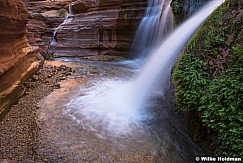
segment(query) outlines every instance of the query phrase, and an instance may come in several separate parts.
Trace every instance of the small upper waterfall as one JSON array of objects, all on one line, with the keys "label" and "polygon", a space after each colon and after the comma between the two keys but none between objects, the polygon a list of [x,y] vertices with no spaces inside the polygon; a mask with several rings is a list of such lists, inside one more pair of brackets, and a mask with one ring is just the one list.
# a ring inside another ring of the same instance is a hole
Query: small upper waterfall
[{"label": "small upper waterfall", "polygon": [[193,34],[197,29],[210,14],[220,5],[225,1],[223,0],[213,0],[204,7],[181,25],[167,37],[159,47],[152,52],[147,61],[142,68],[140,73],[136,78],[134,82],[133,90],[131,90],[132,95],[131,96],[131,102],[135,108],[139,108],[143,107],[147,99],[150,97],[156,86],[162,85],[163,92],[169,85],[170,75],[172,67],[178,58],[182,50],[186,44]]},{"label": "small upper waterfall", "polygon": [[69,4],[69,11],[70,15],[74,15],[73,6],[73,2]]},{"label": "small upper waterfall", "polygon": [[155,47],[159,44],[160,44],[163,39],[173,28],[173,17],[172,10],[170,6],[171,0],[148,0],[148,7],[147,7],[145,15],[140,24],[135,35],[132,47],[132,51],[136,56],[134,57],[143,57],[147,55],[149,53],[150,49]]},{"label": "small upper waterfall", "polygon": [[50,43],[51,46],[56,44],[57,42],[56,35],[59,30],[62,29],[65,24],[72,22],[74,13],[73,8],[73,2],[69,4],[69,15],[66,16],[63,22],[64,23],[62,23],[56,28],[52,31],[53,35],[52,34],[52,39]]}]

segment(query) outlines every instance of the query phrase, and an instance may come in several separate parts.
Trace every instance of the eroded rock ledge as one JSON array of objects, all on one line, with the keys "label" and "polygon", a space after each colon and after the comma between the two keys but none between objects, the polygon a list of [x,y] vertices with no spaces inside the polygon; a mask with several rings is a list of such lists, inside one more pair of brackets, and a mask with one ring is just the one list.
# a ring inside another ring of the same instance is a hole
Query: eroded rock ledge
[{"label": "eroded rock ledge", "polygon": [[67,56],[83,56],[105,54],[116,54],[123,55],[127,56],[129,50],[137,27],[144,13],[146,6],[146,0],[137,0],[133,1],[123,0],[110,0],[112,1],[104,0],[87,0],[81,1],[79,0],[74,2],[71,8],[74,15],[69,18],[74,20],[62,26],[57,33],[55,39],[56,42],[51,45],[50,50],[53,54],[54,57]]},{"label": "eroded rock ledge", "polygon": [[47,52],[49,45],[50,42],[52,38],[52,30],[60,25],[63,21],[65,17],[68,13],[68,4],[75,0],[37,0],[39,1],[33,0],[23,0],[23,1],[28,9],[29,14],[27,26],[27,32],[28,30],[27,36],[31,45],[39,48],[39,50],[40,54],[46,58],[48,58]]},{"label": "eroded rock ledge", "polygon": [[21,0],[0,0],[0,46],[0,84],[0,119],[3,112],[4,112],[4,108],[14,101],[15,98],[21,96],[21,85],[24,80],[34,71],[35,71],[40,64],[41,57],[38,54],[38,48],[34,48],[29,45],[28,40],[26,34],[26,24],[28,20],[28,13],[27,9]]}]

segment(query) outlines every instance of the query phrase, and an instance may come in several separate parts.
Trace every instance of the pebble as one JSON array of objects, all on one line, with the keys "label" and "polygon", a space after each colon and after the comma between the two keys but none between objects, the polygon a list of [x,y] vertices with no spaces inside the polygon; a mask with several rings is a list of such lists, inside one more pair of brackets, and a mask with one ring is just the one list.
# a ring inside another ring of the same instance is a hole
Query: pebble
[{"label": "pebble", "polygon": [[[0,123],[1,127],[0,134],[0,158],[8,158],[16,160],[23,160],[23,158],[29,160],[33,159],[34,154],[29,150],[34,148],[35,143],[33,140],[34,135],[42,128],[36,126],[36,117],[35,113],[38,108],[37,102],[55,88],[60,88],[60,84],[56,82],[60,80],[64,80],[68,77],[65,77],[72,74],[68,72],[73,70],[72,69],[64,65],[60,67],[46,66],[34,75],[28,80],[23,84],[26,89],[24,96],[19,100],[17,104],[12,106],[12,107],[5,117]],[[41,161],[47,162],[51,161],[46,159],[44,161],[41,157]],[[54,88],[50,89],[49,85],[54,85]],[[58,80],[57,79],[58,74],[60,79]],[[58,68],[61,71],[57,71]],[[3,161],[0,159],[0,163]]]},{"label": "pebble", "polygon": [[38,79],[39,81],[39,76],[37,75],[33,75],[32,78],[37,81]]},{"label": "pebble", "polygon": [[67,78],[64,76],[59,78],[61,79],[59,80],[65,80]]}]

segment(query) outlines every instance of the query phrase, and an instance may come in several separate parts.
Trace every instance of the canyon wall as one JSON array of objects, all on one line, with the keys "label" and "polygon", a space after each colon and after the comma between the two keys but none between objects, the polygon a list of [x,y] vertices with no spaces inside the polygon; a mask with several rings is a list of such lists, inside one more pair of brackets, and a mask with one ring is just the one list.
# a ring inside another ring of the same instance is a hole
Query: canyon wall
[{"label": "canyon wall", "polygon": [[22,88],[21,86],[23,81],[34,71],[35,71],[40,63],[41,58],[38,54],[38,49],[33,47],[29,45],[28,40],[26,34],[26,26],[28,19],[28,13],[27,9],[21,0],[0,0],[0,54],[0,114],[0,118],[6,107],[16,98],[20,96]]},{"label": "canyon wall", "polygon": [[[114,54],[127,56],[136,30],[140,20],[143,16],[147,4],[146,0],[137,0],[133,1],[123,0],[81,0],[51,0],[22,0],[0,0],[0,46],[0,110],[0,118],[5,108],[19,97],[23,91],[23,83],[39,66],[43,60],[42,56],[49,58],[51,53],[54,57],[67,56],[80,56],[104,54]],[[72,22],[63,25],[55,36],[55,40],[50,47],[52,37],[53,29],[58,27],[69,13],[68,12],[70,3],[73,3],[70,6],[72,13]]]},{"label": "canyon wall", "polygon": [[29,20],[27,26],[28,33],[27,34],[29,42],[32,46],[38,47],[39,49],[40,54],[46,58],[47,59],[50,57],[47,52],[49,45],[50,41],[52,38],[52,30],[60,25],[63,21],[68,13],[68,4],[72,2],[72,0],[37,0],[39,1],[33,0],[23,0],[23,1],[26,5],[28,9],[29,15]]},{"label": "canyon wall", "polygon": [[68,23],[62,25],[57,32],[53,41],[50,47],[49,51],[54,57],[69,56],[78,56],[97,55],[104,54],[121,55],[128,56],[128,52],[131,46],[132,41],[139,22],[144,15],[144,12],[147,4],[146,0],[136,0],[132,1],[124,0],[81,0],[73,2],[71,8],[73,15],[70,15]]}]

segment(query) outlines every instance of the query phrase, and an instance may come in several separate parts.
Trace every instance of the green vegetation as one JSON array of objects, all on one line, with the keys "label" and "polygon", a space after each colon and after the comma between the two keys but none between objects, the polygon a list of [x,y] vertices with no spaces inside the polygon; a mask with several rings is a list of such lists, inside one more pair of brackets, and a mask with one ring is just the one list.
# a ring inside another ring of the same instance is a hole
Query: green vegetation
[{"label": "green vegetation", "polygon": [[176,23],[177,24],[181,22],[184,18],[182,18],[186,15],[185,14],[183,10],[183,5],[182,0],[173,0],[171,4],[172,9],[174,14],[174,20]]},{"label": "green vegetation", "polygon": [[173,0],[175,1],[172,1],[172,9],[174,13],[174,14],[178,15],[180,11],[181,6],[182,7],[180,3],[181,2],[176,1],[178,0]]},{"label": "green vegetation", "polygon": [[215,131],[219,143],[211,145],[218,147],[215,150],[215,155],[235,157],[243,156],[243,34],[243,19],[240,10],[242,11],[243,1],[233,0],[228,0],[214,12],[201,27],[193,37],[184,50],[176,66],[173,76],[173,81],[175,85],[176,101],[178,107],[185,111],[196,109],[200,114],[202,123],[207,127]]},{"label": "green vegetation", "polygon": [[64,16],[66,15],[67,11],[66,9],[62,8],[58,10],[58,15],[63,17]]}]

